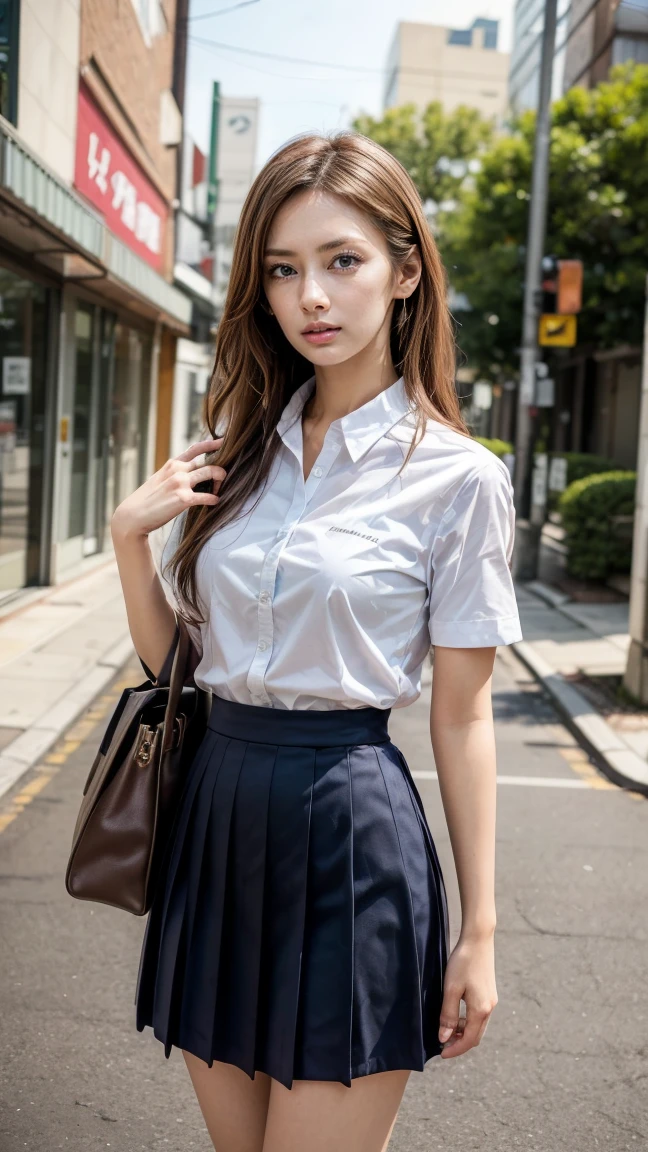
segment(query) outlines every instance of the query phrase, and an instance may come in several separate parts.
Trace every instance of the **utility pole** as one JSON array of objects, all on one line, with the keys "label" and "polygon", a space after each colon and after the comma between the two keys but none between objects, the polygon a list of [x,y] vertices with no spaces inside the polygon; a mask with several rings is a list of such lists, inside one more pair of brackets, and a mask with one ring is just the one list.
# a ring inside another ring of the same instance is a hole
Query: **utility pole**
[{"label": "utility pole", "polygon": [[215,220],[219,194],[218,163],[220,111],[220,81],[214,81],[212,88],[212,102],[210,140],[209,158],[207,214],[211,227],[211,240],[212,248],[215,244],[215,231],[216,225]]},{"label": "utility pole", "polygon": [[623,686],[645,706],[648,702],[648,278],[646,284],[646,303],[641,402],[640,407],[636,497],[630,586],[630,644]]},{"label": "utility pole", "polygon": [[544,517],[544,505],[537,509],[532,499],[533,443],[533,422],[531,410],[536,397],[536,371],[542,275],[542,262],[545,240],[548,193],[552,80],[557,18],[557,0],[546,0],[539,81],[539,95],[535,137],[527,239],[520,378],[517,409],[514,484],[516,515],[516,541],[514,561],[514,575],[519,580],[533,580],[537,574],[541,528]]}]

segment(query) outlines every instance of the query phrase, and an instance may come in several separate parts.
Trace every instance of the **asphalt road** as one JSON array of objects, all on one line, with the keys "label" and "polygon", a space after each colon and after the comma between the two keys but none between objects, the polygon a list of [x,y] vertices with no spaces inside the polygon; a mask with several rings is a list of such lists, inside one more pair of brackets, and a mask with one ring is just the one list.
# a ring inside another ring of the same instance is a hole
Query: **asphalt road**
[{"label": "asphalt road", "polygon": [[[499,1002],[481,1045],[461,1059],[429,1062],[424,1073],[412,1073],[389,1151],[505,1152],[520,1148],[562,1152],[648,1148],[648,1016],[646,986],[648,967],[648,802],[605,783],[562,726],[549,703],[509,649],[499,649],[494,684],[499,777],[497,970]],[[133,663],[34,771],[0,802],[0,1152],[74,1152],[159,1150],[208,1152],[211,1147],[179,1052],[166,1061],[158,1040],[135,1031],[133,999],[144,921],[108,908],[76,902],[65,893],[63,877],[82,786],[119,685],[140,674]],[[458,928],[456,884],[428,738],[429,688],[414,706],[391,715],[390,730],[416,775],[440,853],[450,895],[453,936]]]}]

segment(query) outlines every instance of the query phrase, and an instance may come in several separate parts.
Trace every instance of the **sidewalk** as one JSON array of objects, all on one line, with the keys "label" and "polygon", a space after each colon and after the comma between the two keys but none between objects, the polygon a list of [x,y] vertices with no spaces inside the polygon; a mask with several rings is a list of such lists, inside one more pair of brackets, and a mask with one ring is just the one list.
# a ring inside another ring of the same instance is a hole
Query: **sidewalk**
[{"label": "sidewalk", "polygon": [[0,612],[0,796],[7,792],[24,773],[41,759],[66,729],[91,703],[134,652],[129,630],[116,562],[108,559],[105,565],[64,585],[42,590],[42,596],[35,600],[34,589],[29,589],[24,600],[15,601]]},{"label": "sidewalk", "polygon": [[[0,797],[29,769],[38,762],[134,653],[116,563],[109,558],[100,568],[63,586],[44,590],[37,600],[31,588],[28,595],[0,613]],[[540,581],[516,585],[524,639],[511,647],[551,695],[566,724],[607,776],[621,786],[648,793],[648,715],[610,710],[602,693],[599,701],[572,681],[584,672],[589,676],[622,675],[629,641],[627,603],[583,604],[568,600]]]},{"label": "sidewalk", "polygon": [[545,687],[569,728],[605,774],[620,786],[648,793],[648,713],[615,704],[613,695],[605,686],[605,677],[622,677],[625,670],[630,639],[628,632],[629,605],[627,601],[619,603],[579,603],[539,580],[515,585],[524,640],[511,646],[517,655]]}]

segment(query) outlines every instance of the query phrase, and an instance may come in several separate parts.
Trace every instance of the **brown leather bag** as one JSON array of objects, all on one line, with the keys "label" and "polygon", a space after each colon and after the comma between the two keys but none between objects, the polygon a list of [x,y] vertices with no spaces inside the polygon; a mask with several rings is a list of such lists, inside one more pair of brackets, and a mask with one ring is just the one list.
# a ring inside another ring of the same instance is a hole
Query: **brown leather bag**
[{"label": "brown leather bag", "polygon": [[[211,694],[195,685],[191,669],[192,643],[184,621],[176,614],[176,634],[158,681],[149,680],[135,687],[125,689],[113,713],[88,776],[74,831],[65,880],[67,892],[75,898],[108,904],[141,916],[148,912],[186,773],[205,733],[211,704]],[[173,652],[169,686],[159,684]]]}]

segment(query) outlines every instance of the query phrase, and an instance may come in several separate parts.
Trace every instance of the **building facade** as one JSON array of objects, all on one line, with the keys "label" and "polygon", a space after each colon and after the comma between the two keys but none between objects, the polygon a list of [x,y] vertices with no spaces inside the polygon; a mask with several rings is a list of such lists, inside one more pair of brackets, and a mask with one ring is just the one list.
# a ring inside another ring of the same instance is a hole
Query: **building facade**
[{"label": "building facade", "polygon": [[[637,63],[648,63],[648,0],[594,0],[559,0],[556,42],[554,57],[552,92],[553,100],[574,86],[590,88],[607,78],[611,67],[631,60]],[[510,69],[508,85],[510,106],[515,112],[537,108],[544,6],[544,0],[516,0]]]},{"label": "building facade", "polygon": [[[539,83],[545,0],[516,0],[514,13],[513,36],[508,83],[508,97],[511,110],[517,112],[538,108]],[[558,7],[556,41],[552,79],[552,99],[558,98],[562,94],[567,42],[567,30],[570,12],[571,0],[559,0]]]},{"label": "building facade", "polygon": [[509,68],[509,54],[498,51],[498,21],[478,19],[467,29],[454,29],[431,24],[399,22],[387,58],[387,76],[383,100],[384,109],[413,102],[421,110],[430,102],[439,101],[448,112],[460,105],[468,105],[499,124],[503,121],[507,108],[507,80]]},{"label": "building facade", "polygon": [[177,69],[176,0],[11,0],[3,5],[0,144],[0,598],[13,596],[26,585],[57,583],[83,571],[111,548],[109,521],[115,506],[168,457],[177,339],[191,334],[191,301],[174,284],[174,204],[182,120],[173,84]]},{"label": "building facade", "polygon": [[599,0],[593,5],[590,0],[572,0],[569,14],[564,73],[564,90],[577,86],[592,88],[607,77],[611,67],[631,61],[648,64],[648,0],[620,0]]}]

